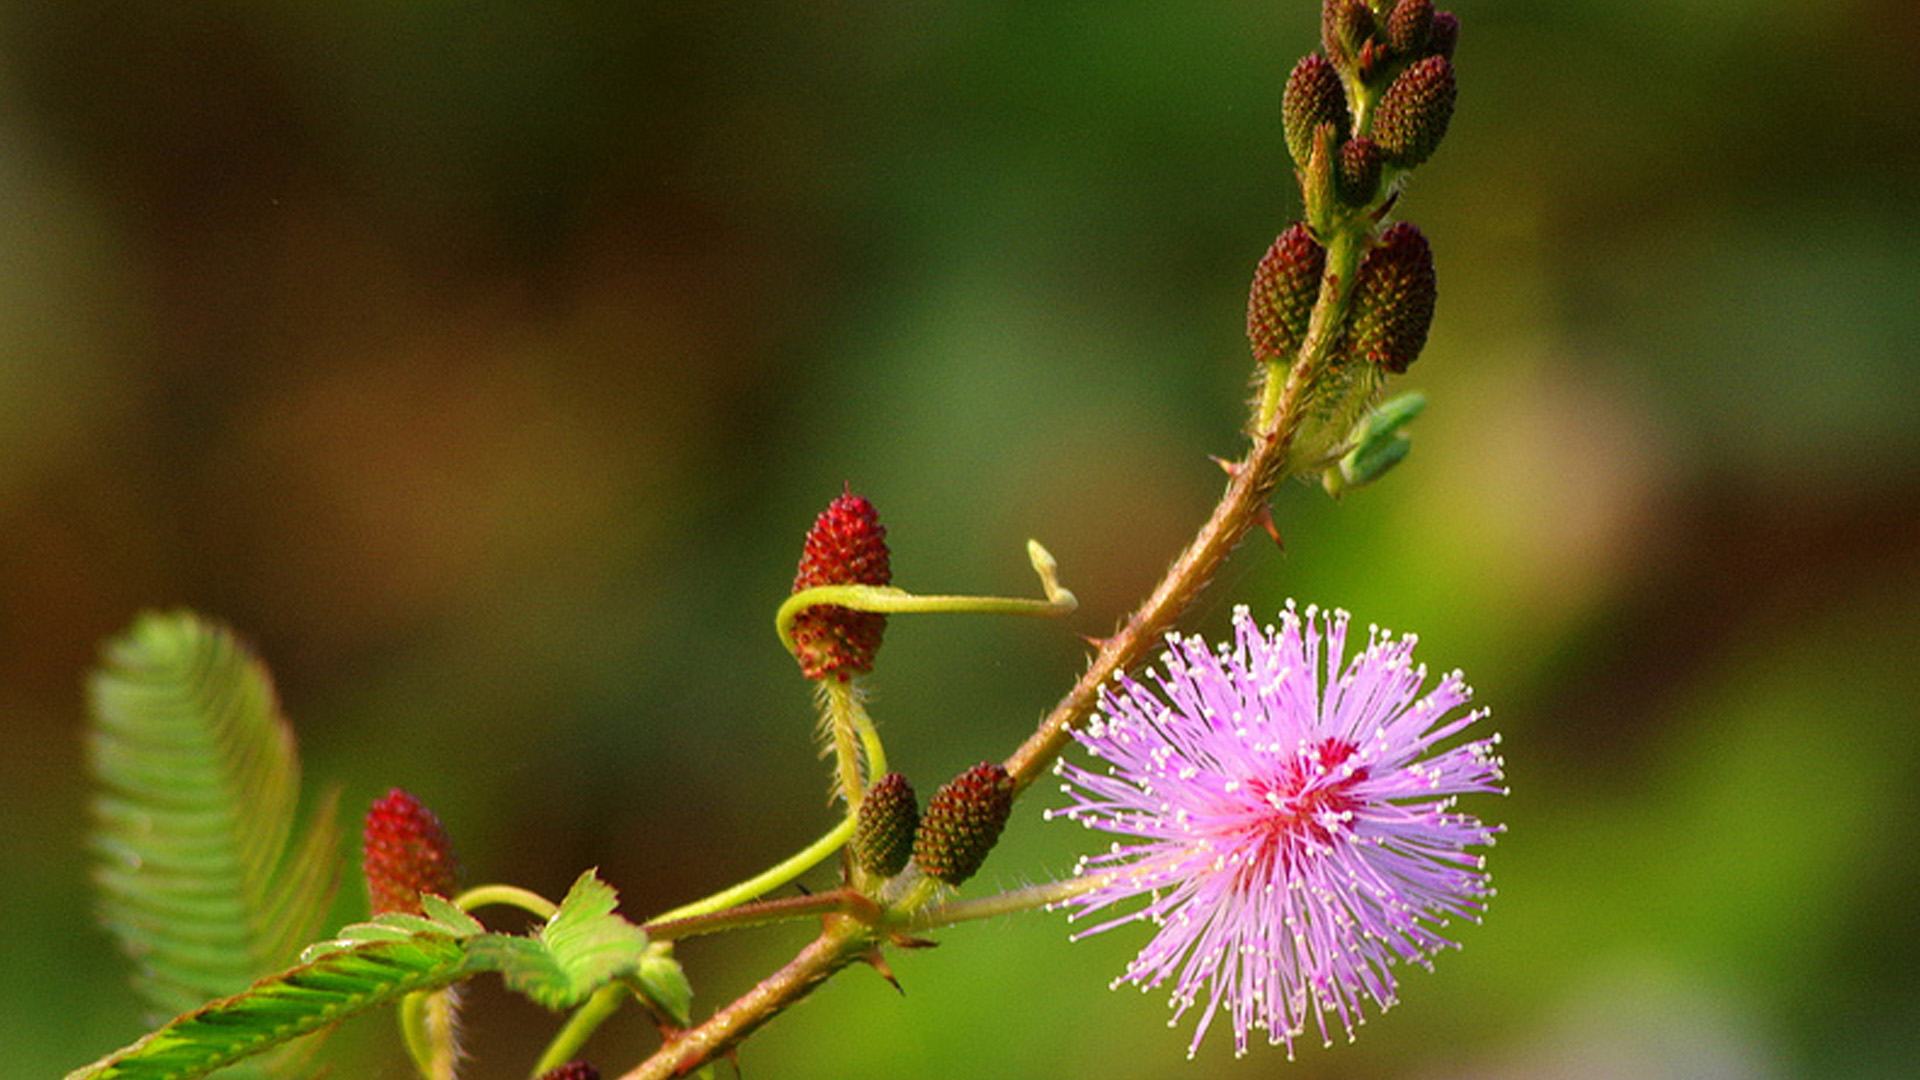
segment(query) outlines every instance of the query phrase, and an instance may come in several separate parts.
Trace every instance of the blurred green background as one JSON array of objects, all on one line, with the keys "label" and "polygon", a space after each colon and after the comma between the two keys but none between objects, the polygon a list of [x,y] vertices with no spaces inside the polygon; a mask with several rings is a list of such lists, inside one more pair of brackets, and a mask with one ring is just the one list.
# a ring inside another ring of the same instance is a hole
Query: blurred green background
[{"label": "blurred green background", "polygon": [[[1013,746],[1081,669],[1084,634],[1108,631],[1206,513],[1235,440],[1249,366],[1241,330],[1247,274],[1296,207],[1276,113],[1285,72],[1317,39],[1311,0],[1189,3],[127,3],[15,1],[0,7],[0,840],[0,1073],[52,1077],[140,1033],[121,962],[88,914],[80,685],[98,644],[146,606],[192,605],[239,627],[275,669],[313,782],[343,782],[355,813],[390,784],[414,789],[449,822],[471,874],[555,893],[596,864],[640,916],[714,889],[796,848],[829,823],[807,688],[770,632],[810,518],[848,482],[879,505],[907,588],[1028,593],[1023,540],[1047,542],[1084,605],[1071,623],[897,617],[872,688],[892,754],[922,789]],[[1911,421],[1920,307],[1920,23],[1896,0],[1461,3],[1461,101],[1449,140],[1401,205],[1434,241],[1442,292],[1431,346],[1405,382],[1433,398],[1406,466],[1338,506],[1302,485],[1279,498],[1288,551],[1249,544],[1186,623],[1217,633],[1233,604],[1315,600],[1421,636],[1430,664],[1465,668],[1505,734],[1513,796],[1471,807],[1505,822],[1492,913],[1352,1046],[1233,1060],[1219,1035],[1190,1066],[1161,996],[1106,991],[1143,929],[1070,946],[1055,915],[953,929],[940,948],[895,959],[907,996],[852,971],[751,1041],[740,1058],[747,1077],[1896,1077],[1920,1061],[1920,813],[1920,431]],[[472,995],[472,1078],[519,1077],[553,1021],[488,982]],[[803,931],[771,928],[682,950],[705,1005],[725,1001],[800,945]],[[1040,790],[969,894],[1064,872],[1088,839],[1039,820]],[[336,1036],[337,1077],[406,1076],[385,1016]],[[592,1046],[602,1066],[625,1068],[655,1039],[623,1015]]]}]

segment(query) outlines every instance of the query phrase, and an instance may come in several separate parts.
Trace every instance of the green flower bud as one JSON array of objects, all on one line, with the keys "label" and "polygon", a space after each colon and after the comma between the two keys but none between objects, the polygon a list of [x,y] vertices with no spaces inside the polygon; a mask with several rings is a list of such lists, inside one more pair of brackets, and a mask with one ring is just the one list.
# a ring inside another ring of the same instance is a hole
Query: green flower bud
[{"label": "green flower bud", "polygon": [[1429,54],[1451,58],[1455,51],[1459,34],[1459,20],[1451,11],[1442,11],[1435,14],[1426,47]]},{"label": "green flower bud", "polygon": [[1409,58],[1424,55],[1434,21],[1434,13],[1431,0],[1399,0],[1387,21],[1387,40],[1394,54],[1400,57]]},{"label": "green flower bud", "polygon": [[1013,781],[1005,769],[997,763],[982,762],[951,780],[933,796],[920,823],[914,845],[914,861],[925,874],[950,885],[959,885],[976,873],[1000,835],[1010,815],[1013,796]]},{"label": "green flower bud", "polygon": [[889,772],[868,789],[858,811],[852,849],[856,863],[868,873],[881,878],[893,877],[904,868],[912,853],[919,817],[916,796],[905,776],[897,772]]},{"label": "green flower bud", "polygon": [[1254,357],[1261,361],[1291,361],[1304,338],[1310,316],[1317,298],[1327,254],[1303,223],[1295,223],[1277,238],[1257,265],[1248,300],[1247,333]]},{"label": "green flower bud", "polygon": [[1321,27],[1322,44],[1326,55],[1340,68],[1350,70],[1355,68],[1365,43],[1373,36],[1375,29],[1374,15],[1363,0],[1324,0]]},{"label": "green flower bud", "polygon": [[1307,221],[1317,232],[1332,228],[1335,208],[1335,166],[1338,144],[1333,123],[1322,123],[1315,130],[1311,154],[1299,177]]},{"label": "green flower bud", "polygon": [[1404,167],[1416,166],[1427,160],[1437,148],[1446,132],[1455,105],[1456,85],[1451,63],[1444,57],[1435,55],[1416,62],[1398,76],[1379,101],[1373,127],[1373,135],[1390,163]]},{"label": "green flower bud", "polygon": [[1342,203],[1354,207],[1362,207],[1371,203],[1379,186],[1383,162],[1379,146],[1371,140],[1363,137],[1349,141],[1342,146],[1336,170],[1336,190]]},{"label": "green flower bud", "polygon": [[1335,127],[1338,139],[1345,139],[1350,126],[1349,114],[1341,79],[1335,67],[1322,55],[1312,54],[1301,59],[1289,75],[1283,96],[1283,126],[1289,152],[1296,164],[1305,169],[1311,153],[1313,133],[1320,124],[1327,123]]},{"label": "green flower bud", "polygon": [[1347,342],[1347,354],[1352,363],[1363,361],[1390,373],[1404,373],[1424,346],[1432,320],[1437,293],[1436,278],[1430,247],[1421,232],[1410,223],[1399,223],[1389,228],[1363,259],[1355,280]]}]

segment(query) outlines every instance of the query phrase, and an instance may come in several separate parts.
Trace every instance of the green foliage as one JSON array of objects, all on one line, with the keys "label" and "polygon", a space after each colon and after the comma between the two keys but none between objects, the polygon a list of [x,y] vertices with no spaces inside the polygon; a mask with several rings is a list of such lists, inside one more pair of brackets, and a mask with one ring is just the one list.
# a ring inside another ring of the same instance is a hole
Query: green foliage
[{"label": "green foliage", "polygon": [[552,918],[531,937],[489,935],[475,940],[473,950],[502,975],[508,986],[549,1009],[560,1009],[578,1004],[602,984],[636,974],[647,949],[646,932],[615,913],[617,893],[589,870],[578,878]]},{"label": "green foliage", "polygon": [[144,614],[125,635],[111,641],[89,684],[89,758],[100,789],[94,802],[96,873],[102,919],[136,967],[135,986],[157,1016],[172,1015],[242,989],[255,979],[292,961],[297,948],[317,935],[340,872],[337,792],[323,797],[300,841],[292,842],[301,779],[294,741],[266,669],[228,630],[188,612]]},{"label": "green foliage", "polygon": [[66,1080],[187,1080],[413,992],[444,987],[480,969],[463,940],[436,932],[410,933],[399,927],[380,926],[381,931],[321,952],[317,959],[257,983],[241,994],[219,1000],[178,1018],[126,1048],[67,1075]]},{"label": "green foliage", "polygon": [[650,956],[645,931],[615,913],[617,893],[589,871],[578,879],[557,911],[539,930],[527,937],[492,933],[453,903],[430,895],[423,897],[423,915],[391,913],[345,927],[336,938],[307,948],[302,964],[186,1014],[122,1050],[69,1074],[65,1080],[186,1080],[417,991],[437,989],[486,971],[499,972],[509,986],[550,1009],[572,1006],[614,980],[630,981],[651,1000],[684,1017],[691,992],[673,959],[656,949]]}]

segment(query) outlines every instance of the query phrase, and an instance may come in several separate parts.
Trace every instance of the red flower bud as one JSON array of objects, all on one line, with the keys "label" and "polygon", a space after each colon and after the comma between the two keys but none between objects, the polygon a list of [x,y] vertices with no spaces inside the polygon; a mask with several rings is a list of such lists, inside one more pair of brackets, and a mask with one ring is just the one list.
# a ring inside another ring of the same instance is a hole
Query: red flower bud
[{"label": "red flower bud", "polygon": [[[817,586],[850,584],[887,585],[891,579],[885,532],[870,501],[848,492],[837,498],[817,518],[806,537],[793,588],[795,593]],[[871,670],[886,627],[886,615],[831,605],[807,607],[793,620],[792,632],[802,672],[810,679],[833,677],[843,680]]]},{"label": "red flower bud", "polygon": [[983,762],[949,781],[931,799],[916,835],[913,859],[924,873],[947,884],[958,885],[977,873],[1010,817],[1013,794],[1013,780],[1000,764]]},{"label": "red flower bud", "polygon": [[1254,356],[1259,361],[1291,360],[1303,340],[1318,293],[1327,253],[1303,223],[1295,223],[1277,238],[1257,265],[1248,300],[1247,331]]},{"label": "red flower bud", "polygon": [[1389,44],[1396,55],[1407,58],[1423,55],[1434,23],[1434,13],[1431,0],[1399,0],[1387,21],[1387,36]]},{"label": "red flower bud", "polygon": [[1445,57],[1436,55],[1417,61],[1398,76],[1379,100],[1372,133],[1390,163],[1406,167],[1416,166],[1429,159],[1445,135],[1455,105],[1456,85],[1452,66]]},{"label": "red flower bud", "polygon": [[1359,207],[1368,205],[1373,199],[1379,186],[1383,164],[1380,149],[1372,140],[1363,137],[1351,140],[1342,146],[1336,169],[1336,191],[1341,201],[1350,206]]},{"label": "red flower bud", "polygon": [[852,848],[856,863],[869,873],[881,878],[893,877],[902,870],[911,856],[919,821],[917,798],[907,778],[898,772],[889,772],[868,789],[858,812]]},{"label": "red flower bud", "polygon": [[1433,259],[1426,239],[1415,226],[1403,222],[1391,226],[1363,259],[1356,278],[1348,336],[1348,355],[1394,373],[1404,373],[1424,347],[1432,319],[1437,292]]},{"label": "red flower bud", "polygon": [[1315,127],[1323,123],[1334,124],[1337,142],[1345,139],[1350,126],[1349,112],[1340,75],[1331,62],[1316,53],[1301,58],[1291,71],[1283,95],[1283,127],[1289,152],[1298,167],[1306,168],[1311,152]]},{"label": "red flower bud", "polygon": [[363,830],[363,870],[374,915],[392,912],[421,914],[420,894],[426,892],[450,899],[457,891],[458,868],[449,837],[438,818],[407,791],[395,787],[370,807]]}]

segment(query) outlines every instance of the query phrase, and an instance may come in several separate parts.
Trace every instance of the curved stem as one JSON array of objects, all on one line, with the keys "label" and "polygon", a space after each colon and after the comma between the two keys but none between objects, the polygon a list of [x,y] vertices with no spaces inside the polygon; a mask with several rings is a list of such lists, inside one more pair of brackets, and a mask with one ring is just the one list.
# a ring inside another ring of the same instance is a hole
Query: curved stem
[{"label": "curved stem", "polygon": [[649,925],[703,915],[750,901],[795,879],[839,850],[853,834],[854,822],[850,817],[843,820],[827,833],[801,851],[754,876],[709,896],[663,913],[649,920]]},{"label": "curved stem", "polygon": [[816,586],[790,595],[776,612],[776,633],[789,653],[797,651],[792,634],[792,624],[801,612],[813,606],[830,605],[877,613],[977,613],[1046,616],[1067,615],[1078,609],[1077,597],[1059,584],[1057,562],[1038,541],[1028,540],[1029,559],[1042,586],[1045,599],[964,596],[960,595],[917,595],[895,587],[850,584]]},{"label": "curved stem", "polygon": [[496,905],[517,907],[542,919],[550,919],[558,910],[558,905],[534,892],[520,887],[502,884],[490,884],[469,889],[454,900],[455,904],[463,910],[470,912],[480,907]]},{"label": "curved stem", "polygon": [[840,912],[856,915],[868,922],[878,922],[881,913],[879,906],[870,898],[854,889],[841,888],[830,892],[739,905],[711,913],[658,920],[644,924],[642,928],[653,941],[669,941],[723,931],[766,925],[818,915]]},{"label": "curved stem", "polygon": [[549,1044],[532,1070],[532,1076],[536,1078],[570,1061],[596,1030],[621,1007],[630,991],[625,985],[615,982],[597,989],[573,1014]]}]

